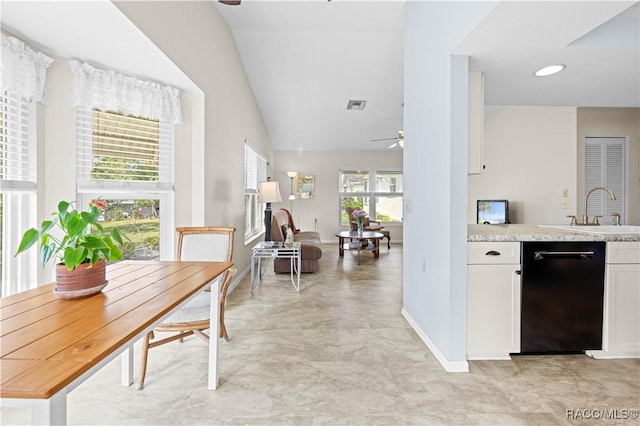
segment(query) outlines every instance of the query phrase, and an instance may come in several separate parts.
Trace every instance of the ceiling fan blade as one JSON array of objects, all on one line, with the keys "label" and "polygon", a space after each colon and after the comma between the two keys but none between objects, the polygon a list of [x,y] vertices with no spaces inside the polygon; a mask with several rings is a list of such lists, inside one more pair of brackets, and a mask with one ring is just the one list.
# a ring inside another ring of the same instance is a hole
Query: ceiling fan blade
[{"label": "ceiling fan blade", "polygon": [[402,138],[398,140],[398,143],[401,148],[404,148],[404,139]]},{"label": "ceiling fan blade", "polygon": [[392,137],[394,138],[389,138],[377,139],[369,140],[372,141],[382,141],[391,140],[395,140],[399,139],[396,137]]},{"label": "ceiling fan blade", "polygon": [[396,141],[396,142],[388,146],[388,149],[392,149],[393,148],[400,143]]}]

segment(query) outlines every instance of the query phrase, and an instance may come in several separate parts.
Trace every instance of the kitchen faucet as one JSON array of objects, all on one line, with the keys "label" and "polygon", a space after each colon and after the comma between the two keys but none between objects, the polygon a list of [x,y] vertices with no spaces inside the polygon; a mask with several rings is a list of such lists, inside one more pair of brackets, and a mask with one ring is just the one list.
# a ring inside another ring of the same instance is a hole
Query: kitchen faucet
[{"label": "kitchen faucet", "polygon": [[594,216],[593,223],[589,223],[588,212],[587,214],[589,196],[596,190],[602,190],[606,191],[610,194],[611,200],[616,200],[616,197],[612,190],[604,187],[595,187],[589,191],[585,199],[585,206],[584,213],[582,217],[582,225],[600,225],[598,218],[602,216]]}]

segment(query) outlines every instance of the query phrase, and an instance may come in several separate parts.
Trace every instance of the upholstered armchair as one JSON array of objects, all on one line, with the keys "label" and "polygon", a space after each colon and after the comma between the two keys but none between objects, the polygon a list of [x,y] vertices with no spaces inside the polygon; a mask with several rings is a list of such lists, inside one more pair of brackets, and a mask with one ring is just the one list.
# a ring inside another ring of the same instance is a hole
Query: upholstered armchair
[{"label": "upholstered armchair", "polygon": [[[370,231],[382,233],[387,240],[388,249],[390,249],[390,233],[388,230],[384,230],[384,228],[379,221],[371,220],[368,216],[364,218],[363,225],[365,231]],[[350,228],[353,232],[357,231],[357,223],[355,219],[352,214],[355,209],[354,207],[345,207],[345,210],[348,216],[349,220]]]}]

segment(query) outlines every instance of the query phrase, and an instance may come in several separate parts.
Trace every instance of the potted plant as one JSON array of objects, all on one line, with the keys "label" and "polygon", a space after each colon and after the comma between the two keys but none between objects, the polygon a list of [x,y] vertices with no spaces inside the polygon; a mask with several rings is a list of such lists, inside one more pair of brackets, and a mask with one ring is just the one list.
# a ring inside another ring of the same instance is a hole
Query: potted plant
[{"label": "potted plant", "polygon": [[83,297],[100,292],[107,283],[105,274],[107,261],[120,260],[122,256],[120,249],[115,243],[122,245],[123,241],[120,233],[116,227],[107,232],[98,221],[105,204],[97,198],[89,203],[89,211],[77,211],[71,202],[61,201],[58,205],[58,210],[52,213],[53,219],[43,221],[40,230],[32,228],[25,232],[18,248],[16,255],[25,251],[40,241],[42,262],[43,266],[53,259],[57,259],[56,270],[56,287],[55,291],[60,297],[67,298]]}]

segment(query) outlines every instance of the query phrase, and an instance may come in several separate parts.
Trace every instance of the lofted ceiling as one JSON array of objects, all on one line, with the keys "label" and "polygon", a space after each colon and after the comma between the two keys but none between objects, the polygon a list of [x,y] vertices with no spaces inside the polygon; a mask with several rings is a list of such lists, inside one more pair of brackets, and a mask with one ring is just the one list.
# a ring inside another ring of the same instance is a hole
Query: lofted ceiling
[{"label": "lofted ceiling", "polygon": [[[217,3],[218,9],[232,30],[256,98],[276,150],[345,150],[386,149],[393,141],[371,142],[371,139],[392,138],[402,129],[404,1],[355,1],[341,0],[251,1],[243,0],[240,6],[227,6]],[[489,118],[492,110],[507,105],[617,106],[640,106],[639,2],[556,2],[499,2],[483,23],[476,28],[454,53],[470,56],[470,69],[483,72],[485,79],[485,102]],[[567,64],[566,70],[556,75],[544,78],[534,77],[532,73],[543,66],[556,63]],[[348,100],[367,100],[366,108],[360,111],[347,111]]]},{"label": "lofted ceiling", "polygon": [[[367,0],[243,0],[239,6],[228,6],[211,0],[231,28],[255,96],[275,149],[307,151],[326,150],[385,150],[393,141],[371,142],[371,139],[394,138],[403,127],[404,0],[371,1]],[[487,112],[505,105],[640,106],[639,2],[592,1],[516,2],[499,2],[492,12],[453,53],[470,56],[470,68],[485,74],[485,103]],[[39,48],[65,58],[77,58],[124,72],[165,82],[185,90],[197,90],[189,79],[185,76],[108,1],[19,1],[1,0],[0,11],[3,29],[32,42]],[[532,74],[536,69],[554,63],[567,64],[566,70],[548,78],[535,78]],[[367,101],[363,110],[346,110],[349,100]]]}]

